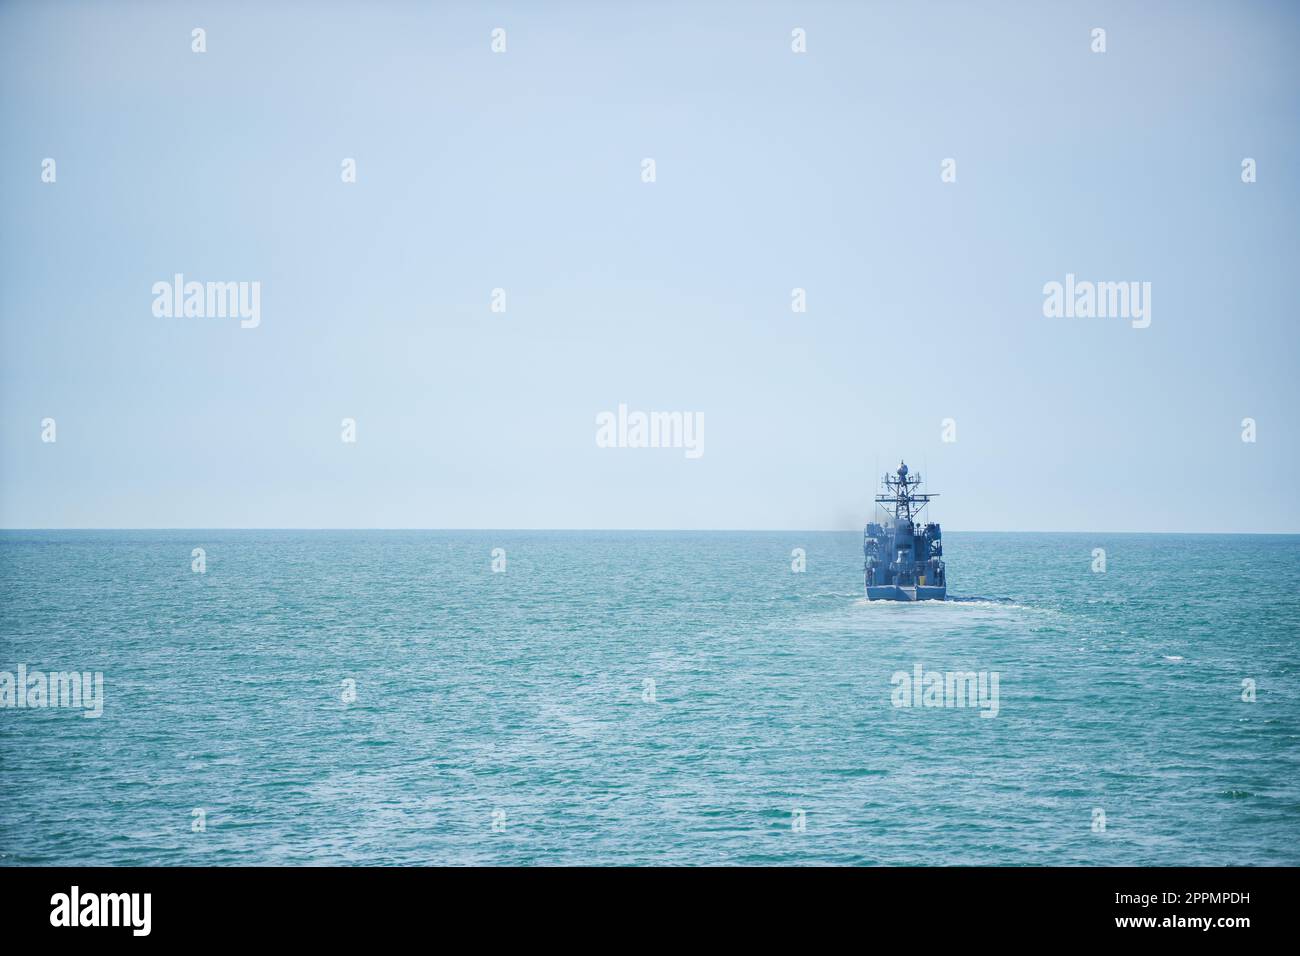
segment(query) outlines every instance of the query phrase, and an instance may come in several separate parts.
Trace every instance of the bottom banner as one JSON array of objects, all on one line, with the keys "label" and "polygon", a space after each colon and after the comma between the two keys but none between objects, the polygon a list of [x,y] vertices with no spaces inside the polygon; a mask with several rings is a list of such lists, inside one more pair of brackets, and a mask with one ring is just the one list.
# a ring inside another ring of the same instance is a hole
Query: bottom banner
[{"label": "bottom banner", "polygon": [[694,869],[690,870],[271,868],[12,868],[0,869],[6,942],[75,935],[77,943],[108,941],[226,942],[277,941],[343,943],[405,938],[436,926],[454,926],[498,941],[504,935],[570,939],[607,934],[611,921],[633,935],[659,933],[679,921],[731,939],[761,933],[766,943],[785,936],[807,941],[824,933],[863,935],[896,931],[918,940],[958,946],[1022,930],[1080,939],[1201,940],[1220,946],[1271,939],[1289,922],[1280,911],[1296,872],[1276,869]]}]

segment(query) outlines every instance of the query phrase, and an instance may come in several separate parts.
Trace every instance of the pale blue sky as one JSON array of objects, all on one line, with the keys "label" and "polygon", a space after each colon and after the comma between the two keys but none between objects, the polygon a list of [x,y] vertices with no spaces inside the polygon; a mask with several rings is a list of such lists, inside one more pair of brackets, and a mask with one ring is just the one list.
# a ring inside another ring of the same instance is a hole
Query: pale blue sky
[{"label": "pale blue sky", "polygon": [[[948,529],[1300,531],[1296,271],[1300,192],[1300,8],[1291,3],[619,3],[114,3],[0,3],[0,525],[11,527],[855,528],[867,518],[876,473],[906,456],[942,494],[935,511]],[[242,331],[234,320],[154,318],[150,287],[179,271],[191,279],[261,281],[261,327]],[[704,413],[706,454],[596,448],[595,415],[618,406]],[[1152,324],[1043,317],[1042,286],[1070,271],[1082,279],[1152,282]],[[507,288],[508,313],[488,311],[492,288]],[[358,419],[357,444],[340,442],[341,418]],[[808,30],[808,54],[789,51],[794,26]],[[340,183],[342,158],[356,157],[359,182]],[[808,289],[808,313],[789,311],[794,286]],[[491,29],[507,29],[508,53],[489,51]],[[193,27],[207,29],[207,54],[189,51]],[[40,182],[42,158],[57,159],[57,184]],[[1245,156],[1258,160],[1258,183],[1239,181]],[[958,160],[958,182],[939,182],[943,158]],[[1091,53],[1089,31],[1107,29],[1107,53]],[[641,158],[657,160],[658,182],[640,182]],[[1258,442],[1239,440],[1244,416],[1258,420]],[[39,440],[45,416],[58,420],[58,443]],[[957,420],[957,442],[940,442],[943,418]]]}]

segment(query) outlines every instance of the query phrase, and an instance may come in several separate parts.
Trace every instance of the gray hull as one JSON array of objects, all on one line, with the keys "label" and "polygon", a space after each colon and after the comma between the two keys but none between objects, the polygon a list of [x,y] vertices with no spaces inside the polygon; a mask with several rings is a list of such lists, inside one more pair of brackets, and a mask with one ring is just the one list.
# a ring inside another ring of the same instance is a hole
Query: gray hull
[{"label": "gray hull", "polygon": [[946,586],[904,586],[883,585],[866,587],[868,600],[897,601],[912,602],[926,600],[946,600]]}]

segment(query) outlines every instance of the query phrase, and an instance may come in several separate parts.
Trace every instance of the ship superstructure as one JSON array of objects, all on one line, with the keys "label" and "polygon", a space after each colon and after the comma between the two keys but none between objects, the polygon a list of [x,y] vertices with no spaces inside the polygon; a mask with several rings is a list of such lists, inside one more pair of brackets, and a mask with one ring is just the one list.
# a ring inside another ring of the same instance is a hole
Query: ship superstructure
[{"label": "ship superstructure", "polygon": [[868,599],[901,601],[942,600],[946,598],[946,577],[942,553],[941,529],[938,523],[918,523],[919,514],[935,495],[918,491],[922,481],[921,475],[911,475],[905,463],[901,463],[896,473],[883,475],[884,492],[876,495],[875,502],[885,510],[887,517],[883,522],[869,522],[864,530],[865,584]]}]

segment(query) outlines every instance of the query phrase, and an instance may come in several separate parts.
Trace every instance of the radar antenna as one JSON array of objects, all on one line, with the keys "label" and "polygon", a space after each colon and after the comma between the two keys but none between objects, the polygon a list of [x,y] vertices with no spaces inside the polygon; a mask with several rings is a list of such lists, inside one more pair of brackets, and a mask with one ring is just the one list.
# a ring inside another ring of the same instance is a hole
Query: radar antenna
[{"label": "radar antenna", "polygon": [[902,461],[894,475],[884,474],[882,481],[889,493],[875,495],[875,501],[879,504],[885,506],[887,511],[892,509],[893,517],[897,520],[913,521],[937,493],[921,493],[917,490],[922,482],[921,474],[910,475],[907,465]]}]

